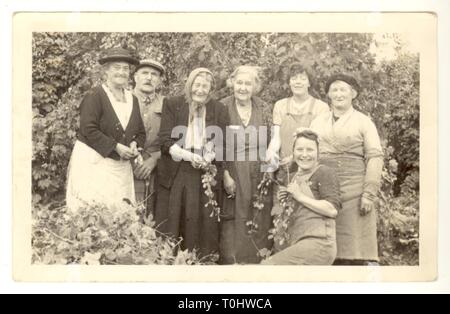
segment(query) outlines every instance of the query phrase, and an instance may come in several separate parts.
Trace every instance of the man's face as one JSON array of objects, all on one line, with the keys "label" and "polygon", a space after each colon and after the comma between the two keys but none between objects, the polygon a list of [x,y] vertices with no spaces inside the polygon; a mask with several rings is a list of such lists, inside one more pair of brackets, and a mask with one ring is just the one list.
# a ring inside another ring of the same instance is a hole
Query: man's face
[{"label": "man's face", "polygon": [[136,89],[144,93],[152,93],[160,86],[161,82],[161,74],[158,70],[151,67],[142,67],[135,73],[134,77],[136,85]]}]

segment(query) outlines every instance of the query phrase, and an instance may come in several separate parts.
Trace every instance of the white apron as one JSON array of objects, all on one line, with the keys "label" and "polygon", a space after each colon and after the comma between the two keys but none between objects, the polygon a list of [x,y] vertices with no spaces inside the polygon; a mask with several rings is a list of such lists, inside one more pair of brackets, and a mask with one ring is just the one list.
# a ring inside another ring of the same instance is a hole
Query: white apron
[{"label": "white apron", "polygon": [[109,158],[104,158],[93,149],[80,141],[76,141],[72,154],[68,169],[68,175],[66,197],[67,206],[70,210],[75,211],[87,205],[100,204],[112,207],[119,205],[125,198],[135,204],[135,196],[133,174],[130,161],[126,160],[116,160]]}]

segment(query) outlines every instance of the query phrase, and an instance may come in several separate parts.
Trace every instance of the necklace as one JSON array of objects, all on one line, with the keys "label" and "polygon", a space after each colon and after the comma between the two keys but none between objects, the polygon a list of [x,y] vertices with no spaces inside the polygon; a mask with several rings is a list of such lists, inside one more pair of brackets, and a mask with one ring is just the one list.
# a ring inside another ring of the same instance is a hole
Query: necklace
[{"label": "necklace", "polygon": [[239,115],[244,125],[247,126],[249,123],[251,118],[252,110],[252,106],[243,106],[237,103],[236,102],[236,107]]}]

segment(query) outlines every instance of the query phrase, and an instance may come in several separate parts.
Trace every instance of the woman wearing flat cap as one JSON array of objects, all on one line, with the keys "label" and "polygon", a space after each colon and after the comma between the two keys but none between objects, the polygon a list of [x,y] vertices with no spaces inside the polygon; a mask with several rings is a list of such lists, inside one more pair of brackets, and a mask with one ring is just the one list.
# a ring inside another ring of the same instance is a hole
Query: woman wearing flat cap
[{"label": "woman wearing flat cap", "polygon": [[353,108],[352,102],[358,95],[360,88],[356,79],[349,75],[340,74],[330,77],[326,84],[326,90],[331,102],[331,112],[317,117],[310,126],[319,134],[320,142],[320,159],[322,164],[332,167],[337,173],[340,185],[342,208],[336,220],[337,246],[338,250],[335,265],[368,265],[379,260],[377,245],[377,218],[375,208],[378,190],[380,186],[383,161],[383,154],[378,133],[375,125],[369,117]]},{"label": "woman wearing flat cap", "polygon": [[[196,250],[201,257],[217,252],[219,248],[219,232],[218,217],[211,215],[213,208],[204,206],[208,202],[202,182],[203,171],[201,166],[207,161],[211,161],[216,164],[218,171],[216,178],[217,184],[214,188],[217,196],[220,189],[223,175],[223,164],[219,151],[223,149],[223,139],[219,140],[220,136],[225,134],[225,129],[228,124],[228,112],[224,105],[218,101],[213,100],[211,96],[215,86],[215,81],[212,72],[205,68],[197,68],[190,73],[185,85],[184,95],[164,98],[159,136],[161,143],[161,158],[158,167],[158,193],[155,220],[160,232],[182,239],[181,249]],[[219,130],[221,134],[215,134],[216,156],[209,154],[205,154],[205,150],[213,140],[212,135],[207,134],[213,129]]]},{"label": "woman wearing flat cap", "polygon": [[127,89],[131,65],[137,65],[138,61],[127,50],[120,48],[113,48],[106,51],[103,57],[99,59],[105,75],[105,82],[100,86],[95,87],[88,92],[83,99],[80,106],[80,127],[69,165],[66,198],[68,208],[74,211],[88,204],[98,204],[113,207],[120,204],[124,199],[134,204],[135,196],[131,161],[135,162],[141,159],[139,149],[143,147],[146,138],[145,129],[141,117],[137,98]]}]

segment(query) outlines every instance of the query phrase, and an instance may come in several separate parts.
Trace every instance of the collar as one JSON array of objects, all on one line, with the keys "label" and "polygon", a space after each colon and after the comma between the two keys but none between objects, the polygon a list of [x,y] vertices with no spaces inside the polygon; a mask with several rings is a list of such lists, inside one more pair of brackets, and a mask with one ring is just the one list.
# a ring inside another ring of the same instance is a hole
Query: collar
[{"label": "collar", "polygon": [[[351,115],[351,114],[354,110],[353,106],[351,106],[345,113],[340,116],[337,117],[336,115],[336,117],[340,119],[340,118],[344,118],[350,115]],[[334,117],[335,115],[334,116],[334,112],[331,111],[333,115]]]},{"label": "collar", "polygon": [[156,92],[149,94],[144,93],[140,91],[135,88],[133,91],[133,93],[137,96],[140,101],[145,101],[147,99],[152,103],[156,98],[157,94]]},{"label": "collar", "polygon": [[[339,122],[346,121],[351,114],[352,116],[352,114],[355,110],[352,105],[343,115],[342,115],[336,118],[339,118],[335,121],[336,123]],[[330,114],[331,120],[334,121],[334,118],[335,116],[332,110],[331,109]]]},{"label": "collar", "polygon": [[159,93],[153,93],[149,94],[143,93],[138,90],[134,89],[133,93],[138,99],[140,104],[146,106],[152,105],[153,109],[153,111],[157,113],[161,113],[162,111],[162,98],[161,98]]}]

